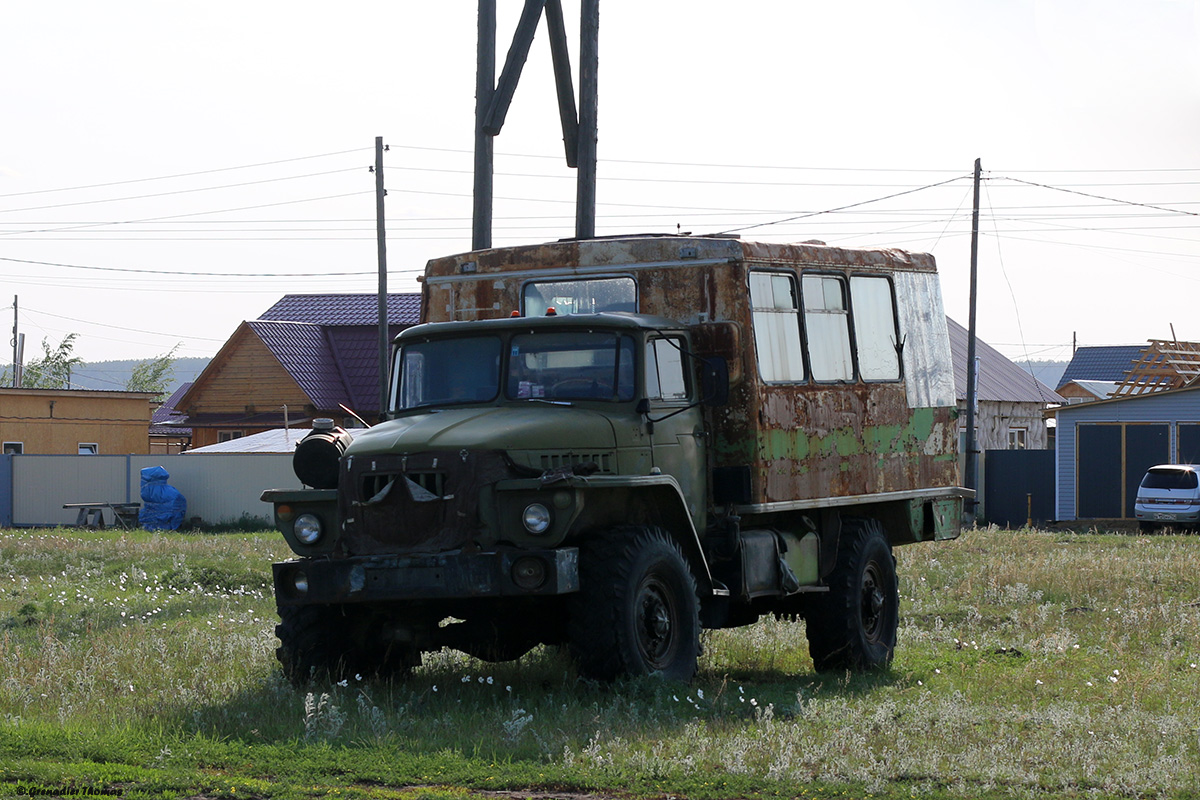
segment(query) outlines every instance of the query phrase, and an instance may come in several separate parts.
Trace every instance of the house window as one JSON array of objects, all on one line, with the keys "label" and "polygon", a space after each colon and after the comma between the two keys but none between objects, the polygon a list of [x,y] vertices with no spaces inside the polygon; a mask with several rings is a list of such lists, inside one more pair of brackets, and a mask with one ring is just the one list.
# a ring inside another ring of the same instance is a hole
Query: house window
[{"label": "house window", "polygon": [[3,442],[3,455],[18,454],[23,454],[23,442]]},{"label": "house window", "polygon": [[1008,450],[1022,450],[1027,449],[1027,428],[1010,428],[1008,432]]},{"label": "house window", "polygon": [[849,316],[845,280],[839,276],[821,275],[804,275],[802,281],[805,315],[804,319],[808,343],[808,354],[813,379],[817,381],[852,381],[854,377],[849,331]]},{"label": "house window", "polygon": [[750,276],[750,293],[753,323],[760,373],[764,382],[796,382],[805,380],[799,325],[798,305],[794,278],[785,274],[761,272],[752,272]]},{"label": "house window", "polygon": [[78,455],[94,455],[98,454],[98,443],[78,443]]},{"label": "house window", "polygon": [[218,432],[218,443],[228,442],[243,437],[244,433],[242,430],[222,430]]}]

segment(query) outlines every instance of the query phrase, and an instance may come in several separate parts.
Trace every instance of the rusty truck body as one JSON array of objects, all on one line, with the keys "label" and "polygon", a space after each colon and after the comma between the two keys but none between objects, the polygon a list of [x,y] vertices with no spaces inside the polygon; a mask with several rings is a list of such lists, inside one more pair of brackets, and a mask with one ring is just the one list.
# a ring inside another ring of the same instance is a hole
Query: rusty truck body
[{"label": "rusty truck body", "polygon": [[318,672],[394,671],[419,663],[421,653],[448,645],[487,659],[514,659],[540,643],[566,644],[587,677],[657,673],[688,680],[697,668],[700,629],[750,624],[767,613],[803,620],[816,669],[865,669],[889,664],[895,647],[899,606],[893,546],[958,536],[965,490],[958,486],[957,424],[950,346],[933,257],[893,250],[753,243],[726,237],[630,236],[478,251],[430,261],[422,280],[423,323],[395,340],[389,419],[363,432],[315,431],[297,450],[297,472],[311,489],[267,491],[279,526],[299,558],[275,565],[281,663],[294,681]]}]

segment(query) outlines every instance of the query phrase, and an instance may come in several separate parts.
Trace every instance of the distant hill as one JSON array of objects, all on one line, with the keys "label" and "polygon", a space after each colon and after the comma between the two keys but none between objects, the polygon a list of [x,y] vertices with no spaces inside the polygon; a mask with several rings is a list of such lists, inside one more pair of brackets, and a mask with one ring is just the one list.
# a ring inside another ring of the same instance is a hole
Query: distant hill
[{"label": "distant hill", "polygon": [[1051,389],[1056,389],[1069,362],[1047,360],[1035,361],[1017,361],[1018,366],[1030,373],[1038,380]]},{"label": "distant hill", "polygon": [[[128,359],[88,363],[72,371],[71,378],[72,388],[99,390],[124,390],[132,374],[133,370],[143,359]],[[197,357],[182,357],[174,361],[171,384],[167,391],[168,396],[186,382],[193,381],[208,363],[210,359]],[[0,373],[9,370],[9,365],[0,366]]]}]

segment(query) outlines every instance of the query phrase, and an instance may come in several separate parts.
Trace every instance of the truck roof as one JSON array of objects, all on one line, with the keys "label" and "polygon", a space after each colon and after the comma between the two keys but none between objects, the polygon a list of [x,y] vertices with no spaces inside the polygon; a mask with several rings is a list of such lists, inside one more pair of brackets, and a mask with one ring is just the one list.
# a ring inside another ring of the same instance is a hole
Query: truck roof
[{"label": "truck roof", "polygon": [[[499,318],[470,321],[470,331],[475,332],[495,330],[534,330],[571,327],[583,327],[596,326],[610,329],[669,330],[680,330],[680,323],[660,316],[622,312],[600,312],[600,313]],[[463,321],[426,323],[408,328],[396,337],[396,341],[463,333]]]},{"label": "truck roof", "polygon": [[474,271],[507,271],[519,266],[540,272],[553,267],[602,267],[613,269],[629,266],[686,261],[702,262],[738,260],[847,267],[856,266],[867,268],[916,271],[936,271],[932,255],[889,248],[850,248],[830,246],[820,242],[788,243],[752,242],[733,237],[660,235],[654,234],[580,240],[570,239],[547,243],[474,251],[429,260],[426,270],[426,280],[459,275],[469,276]]}]

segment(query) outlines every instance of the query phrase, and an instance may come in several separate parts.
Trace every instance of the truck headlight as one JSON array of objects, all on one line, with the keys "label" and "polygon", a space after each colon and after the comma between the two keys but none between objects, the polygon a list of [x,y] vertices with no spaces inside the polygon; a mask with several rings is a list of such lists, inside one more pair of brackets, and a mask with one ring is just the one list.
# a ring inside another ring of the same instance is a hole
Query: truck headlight
[{"label": "truck headlight", "polygon": [[524,509],[522,521],[527,531],[534,534],[543,534],[549,529],[551,522],[551,515],[547,507],[539,503],[532,503]]},{"label": "truck headlight", "polygon": [[293,528],[293,531],[297,539],[302,543],[306,545],[313,545],[319,540],[322,534],[322,526],[319,518],[312,514],[303,514],[296,518]]}]

